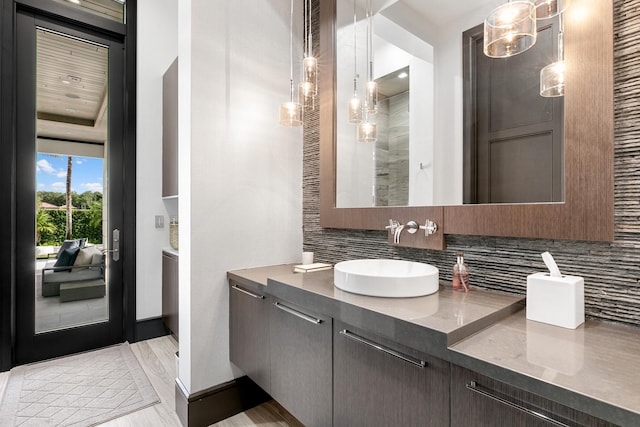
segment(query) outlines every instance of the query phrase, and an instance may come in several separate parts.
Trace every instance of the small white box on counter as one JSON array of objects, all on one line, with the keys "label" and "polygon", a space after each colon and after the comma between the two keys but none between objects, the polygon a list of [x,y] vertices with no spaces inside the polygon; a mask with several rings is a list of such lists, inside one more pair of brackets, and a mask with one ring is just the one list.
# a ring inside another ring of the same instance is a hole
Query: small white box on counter
[{"label": "small white box on counter", "polygon": [[584,322],[584,281],[582,277],[572,276],[553,277],[546,273],[541,272],[527,276],[526,318],[532,320],[572,329],[576,328]]}]

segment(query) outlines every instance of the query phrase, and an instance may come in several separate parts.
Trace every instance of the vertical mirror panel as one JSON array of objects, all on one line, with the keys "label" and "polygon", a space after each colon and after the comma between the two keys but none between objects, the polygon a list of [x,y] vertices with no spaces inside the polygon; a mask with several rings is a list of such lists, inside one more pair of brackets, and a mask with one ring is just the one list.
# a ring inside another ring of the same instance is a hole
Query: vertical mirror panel
[{"label": "vertical mirror panel", "polygon": [[35,254],[35,332],[40,333],[109,321],[108,298],[109,287],[108,262],[104,252],[108,227],[106,216],[108,206],[106,197],[108,136],[108,47],[42,29],[37,29],[37,74],[36,125],[37,146],[36,165],[36,217]]}]

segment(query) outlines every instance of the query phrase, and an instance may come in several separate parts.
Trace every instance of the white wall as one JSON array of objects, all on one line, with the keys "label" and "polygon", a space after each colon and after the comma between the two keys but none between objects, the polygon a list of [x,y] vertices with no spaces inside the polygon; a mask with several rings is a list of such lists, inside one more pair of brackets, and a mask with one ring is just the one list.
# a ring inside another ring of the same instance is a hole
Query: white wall
[{"label": "white wall", "polygon": [[[234,375],[229,361],[228,334],[228,291],[226,272],[233,269],[300,261],[302,243],[302,128],[282,128],[278,123],[278,103],[288,100],[289,62],[289,1],[236,0],[232,1],[181,0],[179,13],[180,89],[179,113],[180,151],[180,356],[179,379],[189,393],[193,393],[232,379]],[[297,23],[302,20],[302,1],[296,0]],[[296,58],[301,58],[301,48],[296,48]]]},{"label": "white wall", "polygon": [[[177,18],[178,0],[138,0],[137,5],[138,19],[137,82],[137,176],[136,231],[137,259],[136,286],[137,290],[136,307],[136,316],[138,320],[161,316],[161,249],[168,246],[169,218],[162,198],[162,76],[177,55],[178,51],[178,23]],[[154,223],[154,215],[164,215],[166,228],[156,229]]]}]

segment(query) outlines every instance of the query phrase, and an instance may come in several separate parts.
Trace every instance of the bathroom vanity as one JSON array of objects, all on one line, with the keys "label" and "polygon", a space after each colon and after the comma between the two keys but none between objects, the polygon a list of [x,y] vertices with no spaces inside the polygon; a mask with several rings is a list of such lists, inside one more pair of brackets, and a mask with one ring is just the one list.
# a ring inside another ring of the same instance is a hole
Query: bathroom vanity
[{"label": "bathroom vanity", "polygon": [[623,326],[590,321],[574,331],[525,320],[523,297],[474,288],[471,293],[454,293],[449,286],[442,286],[437,294],[414,298],[375,298],[347,293],[333,287],[333,270],[294,275],[291,265],[229,271],[230,301],[230,360],[306,426],[348,425],[495,426],[498,419],[502,425],[640,425],[640,398],[635,391],[634,373],[640,372],[640,362],[633,360],[640,350],[637,330]]}]

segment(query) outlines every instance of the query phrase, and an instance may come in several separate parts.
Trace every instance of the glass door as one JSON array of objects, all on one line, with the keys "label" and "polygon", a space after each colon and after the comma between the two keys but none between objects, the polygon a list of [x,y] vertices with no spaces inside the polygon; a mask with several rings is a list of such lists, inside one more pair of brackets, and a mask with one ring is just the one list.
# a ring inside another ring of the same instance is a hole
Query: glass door
[{"label": "glass door", "polygon": [[121,255],[127,252],[120,246],[122,222],[123,81],[123,47],[121,42],[107,38],[25,12],[18,12],[16,21],[17,49],[17,178],[17,249],[16,360],[18,364],[64,355],[121,342],[123,335],[122,308],[123,304]]}]

